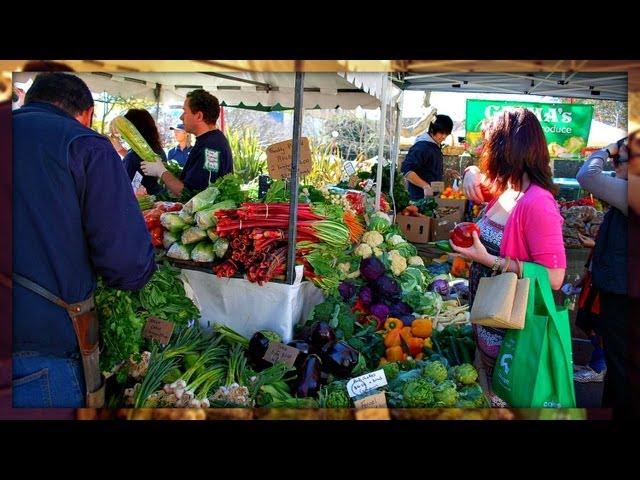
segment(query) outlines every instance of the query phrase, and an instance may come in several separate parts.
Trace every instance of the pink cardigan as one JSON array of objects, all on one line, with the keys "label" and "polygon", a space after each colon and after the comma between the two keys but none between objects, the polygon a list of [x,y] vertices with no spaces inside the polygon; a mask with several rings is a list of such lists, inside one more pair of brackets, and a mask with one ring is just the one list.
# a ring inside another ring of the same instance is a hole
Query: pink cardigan
[{"label": "pink cardigan", "polygon": [[501,256],[540,264],[548,268],[566,268],[566,257],[562,232],[563,219],[560,213],[559,208],[552,194],[538,185],[532,184],[518,202],[512,211],[505,226],[500,249]]}]

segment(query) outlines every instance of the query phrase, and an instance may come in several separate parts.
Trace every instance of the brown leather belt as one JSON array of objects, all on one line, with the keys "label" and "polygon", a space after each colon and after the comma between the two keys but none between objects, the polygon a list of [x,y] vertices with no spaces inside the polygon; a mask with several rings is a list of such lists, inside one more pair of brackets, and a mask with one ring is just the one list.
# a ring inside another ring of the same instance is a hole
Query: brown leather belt
[{"label": "brown leather belt", "polygon": [[99,322],[93,296],[83,301],[71,304],[67,303],[36,283],[16,273],[13,273],[13,280],[25,288],[41,296],[66,310],[72,322],[78,342],[82,360],[86,391],[86,407],[93,408],[102,408],[105,403],[105,381],[99,366]]}]

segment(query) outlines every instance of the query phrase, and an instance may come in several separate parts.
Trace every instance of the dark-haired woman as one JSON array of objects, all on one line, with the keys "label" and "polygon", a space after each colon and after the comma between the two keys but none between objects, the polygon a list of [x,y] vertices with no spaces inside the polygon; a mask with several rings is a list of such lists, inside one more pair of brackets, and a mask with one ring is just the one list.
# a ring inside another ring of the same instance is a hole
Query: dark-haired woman
[{"label": "dark-haired woman", "polygon": [[[563,220],[554,197],[555,189],[553,182],[547,145],[540,123],[531,111],[519,108],[512,112],[505,112],[495,117],[485,134],[485,143],[480,161],[480,168],[484,173],[493,197],[477,222],[481,235],[474,234],[474,244],[468,248],[452,247],[457,251],[473,261],[470,270],[470,301],[473,305],[480,278],[491,274],[509,271],[522,275],[522,262],[531,262],[547,267],[551,288],[559,290],[565,276],[566,260],[562,231]],[[490,389],[494,367],[506,330],[475,325],[479,369],[486,374],[485,388]],[[492,406],[506,406],[504,401],[490,392]]]},{"label": "dark-haired woman", "polygon": [[433,194],[431,182],[443,180],[444,170],[444,161],[441,149],[441,144],[451,132],[453,128],[453,122],[451,118],[445,115],[437,115],[429,127],[428,133],[418,136],[402,164],[401,170],[408,183],[408,189],[411,201],[418,201]]},{"label": "dark-haired woman", "polygon": [[[163,162],[166,162],[166,155],[162,147],[159,134],[154,120],[149,112],[143,109],[130,109],[124,116],[135,126],[154,152],[160,156]],[[154,195],[161,191],[161,188],[156,177],[144,175],[141,169],[141,159],[132,149],[123,157],[123,164],[130,179],[133,180],[137,172],[142,175],[142,179],[141,183],[145,188],[149,194]]]}]

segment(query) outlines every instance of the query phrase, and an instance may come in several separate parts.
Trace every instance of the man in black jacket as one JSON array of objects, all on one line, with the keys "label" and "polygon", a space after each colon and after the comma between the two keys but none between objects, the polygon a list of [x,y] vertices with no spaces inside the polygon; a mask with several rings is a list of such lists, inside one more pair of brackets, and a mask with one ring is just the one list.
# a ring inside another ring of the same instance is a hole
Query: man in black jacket
[{"label": "man in black jacket", "polygon": [[427,196],[434,195],[431,186],[431,182],[443,180],[444,171],[443,158],[441,150],[441,144],[451,132],[453,128],[453,122],[451,118],[445,115],[437,115],[429,128],[428,133],[417,137],[416,141],[409,151],[406,158],[402,164],[401,170],[408,182],[408,190],[412,201],[417,201]]}]

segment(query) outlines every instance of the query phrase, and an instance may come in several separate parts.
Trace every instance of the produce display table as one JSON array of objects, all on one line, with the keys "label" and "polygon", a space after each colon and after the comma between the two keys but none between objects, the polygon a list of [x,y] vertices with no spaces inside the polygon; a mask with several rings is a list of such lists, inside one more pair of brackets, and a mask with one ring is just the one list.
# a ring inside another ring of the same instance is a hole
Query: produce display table
[{"label": "produce display table", "polygon": [[302,320],[306,320],[314,307],[325,300],[322,291],[310,282],[306,281],[302,282],[302,267],[296,267],[296,279],[293,285],[270,282],[261,286],[242,278],[219,278],[211,273],[186,269],[182,270],[183,279],[193,292],[194,301],[201,311],[200,326],[206,330],[211,329],[214,324],[223,324],[247,337],[251,337],[256,331],[264,329],[274,331],[282,337],[284,342],[289,342],[292,338],[294,326]]}]

